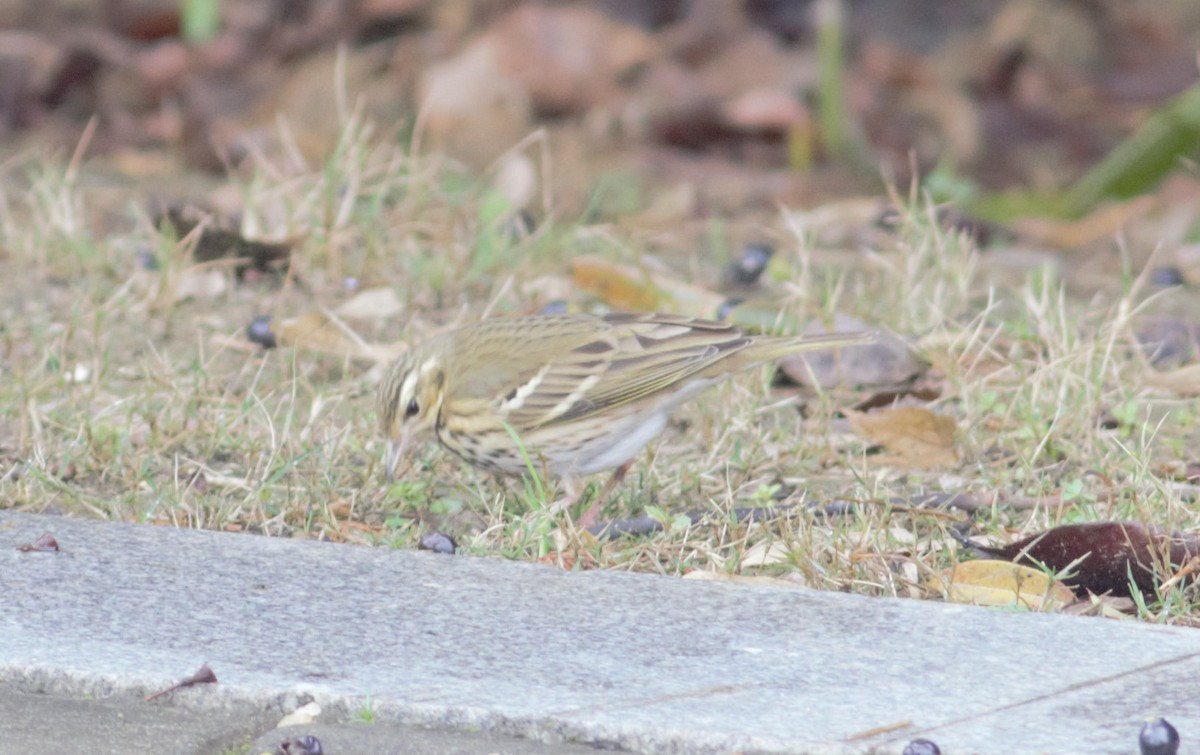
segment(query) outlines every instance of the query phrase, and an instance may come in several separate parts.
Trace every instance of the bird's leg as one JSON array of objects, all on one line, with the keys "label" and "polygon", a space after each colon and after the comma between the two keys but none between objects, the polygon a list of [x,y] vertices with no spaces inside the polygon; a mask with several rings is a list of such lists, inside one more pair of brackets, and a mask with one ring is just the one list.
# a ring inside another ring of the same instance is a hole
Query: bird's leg
[{"label": "bird's leg", "polygon": [[585,529],[593,526],[603,504],[607,498],[624,479],[633,463],[631,459],[615,469],[613,473],[593,499],[592,503],[578,521],[579,526]]},{"label": "bird's leg", "polygon": [[561,480],[564,490],[565,495],[550,504],[549,509],[550,513],[558,513],[577,502],[580,498],[585,490],[586,486],[581,485],[575,477],[563,476]]}]

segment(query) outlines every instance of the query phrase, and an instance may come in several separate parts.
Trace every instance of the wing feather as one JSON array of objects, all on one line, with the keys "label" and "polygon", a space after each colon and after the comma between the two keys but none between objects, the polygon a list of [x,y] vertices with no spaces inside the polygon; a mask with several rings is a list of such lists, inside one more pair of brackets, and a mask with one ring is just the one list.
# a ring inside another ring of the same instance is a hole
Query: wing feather
[{"label": "wing feather", "polygon": [[[750,341],[741,331],[729,325],[668,315],[640,315],[618,314],[603,318],[607,327],[594,335],[595,339],[570,350],[556,353],[549,363],[541,382],[523,404],[509,412],[508,420],[519,429],[538,427],[585,418],[593,414],[669,391],[675,386],[747,345]],[[598,346],[602,342],[611,348]]]},{"label": "wing feather", "polygon": [[[469,375],[455,374],[452,367],[447,376],[451,388],[461,380],[472,387],[460,400],[485,402],[518,432],[577,420],[665,392],[747,346],[751,340],[738,329],[728,324],[670,315],[620,313],[601,318],[588,315],[505,318],[484,321],[458,332],[463,341],[450,349],[455,353],[470,352]],[[514,327],[520,330],[520,339],[513,338]],[[541,360],[530,359],[533,353],[544,355]],[[521,350],[513,350],[514,341],[521,343]]]}]

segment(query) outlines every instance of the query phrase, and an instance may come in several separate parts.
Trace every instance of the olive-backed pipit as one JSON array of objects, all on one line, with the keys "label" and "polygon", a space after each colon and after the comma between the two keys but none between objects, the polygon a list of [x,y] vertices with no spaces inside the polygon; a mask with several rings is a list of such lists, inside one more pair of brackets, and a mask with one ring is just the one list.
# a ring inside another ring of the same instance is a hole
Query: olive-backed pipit
[{"label": "olive-backed pipit", "polygon": [[572,499],[577,478],[610,469],[617,470],[581,521],[591,521],[603,499],[620,480],[637,454],[664,430],[671,412],[716,382],[758,364],[792,353],[866,343],[874,337],[869,333],[798,336],[754,336],[728,323],[661,314],[616,313],[602,316],[582,314],[544,315],[491,319],[456,329],[418,344],[390,367],[379,389],[379,417],[388,442],[386,467],[389,478],[414,441],[431,433],[450,451],[474,466],[496,473],[522,475],[533,465],[563,479]]}]

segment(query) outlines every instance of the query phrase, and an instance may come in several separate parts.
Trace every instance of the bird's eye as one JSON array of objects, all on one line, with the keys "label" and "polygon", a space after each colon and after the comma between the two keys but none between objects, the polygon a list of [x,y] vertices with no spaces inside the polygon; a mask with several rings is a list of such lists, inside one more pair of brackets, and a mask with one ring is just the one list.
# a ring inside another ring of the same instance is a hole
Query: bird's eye
[{"label": "bird's eye", "polygon": [[415,398],[410,400],[406,408],[406,418],[410,418],[418,414],[419,410],[419,406],[417,401]]}]

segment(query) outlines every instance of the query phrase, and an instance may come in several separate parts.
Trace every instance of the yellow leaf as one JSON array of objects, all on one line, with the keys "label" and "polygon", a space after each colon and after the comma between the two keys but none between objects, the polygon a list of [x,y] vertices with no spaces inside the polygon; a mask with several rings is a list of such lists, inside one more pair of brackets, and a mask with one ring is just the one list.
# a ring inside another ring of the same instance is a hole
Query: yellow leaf
[{"label": "yellow leaf", "polygon": [[664,311],[698,317],[715,317],[725,299],[718,293],[674,279],[670,276],[616,263],[590,255],[579,255],[571,261],[573,282],[576,286],[597,296],[614,309],[632,311]]},{"label": "yellow leaf", "polygon": [[1074,601],[1074,593],[1062,583],[1051,580],[1047,574],[1029,567],[1002,560],[984,559],[960,563],[942,575],[942,588],[946,593],[948,602],[1000,607],[1017,605],[1033,610],[1057,610]]}]

